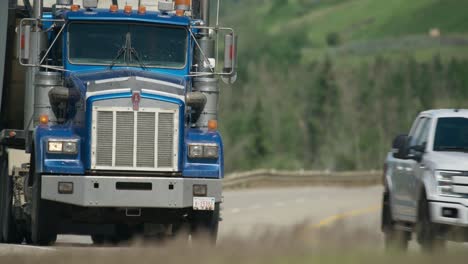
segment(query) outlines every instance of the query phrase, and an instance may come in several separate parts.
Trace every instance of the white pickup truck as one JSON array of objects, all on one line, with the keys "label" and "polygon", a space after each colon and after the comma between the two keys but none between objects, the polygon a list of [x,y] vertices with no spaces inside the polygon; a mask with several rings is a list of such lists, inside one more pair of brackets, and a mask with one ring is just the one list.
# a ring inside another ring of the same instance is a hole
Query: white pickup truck
[{"label": "white pickup truck", "polygon": [[423,250],[430,251],[444,246],[447,240],[464,242],[468,240],[468,110],[450,109],[427,111],[420,113],[414,122],[408,135],[400,135],[395,138],[392,151],[388,154],[384,168],[384,188],[382,212],[382,228],[387,246],[406,249],[413,233]]}]

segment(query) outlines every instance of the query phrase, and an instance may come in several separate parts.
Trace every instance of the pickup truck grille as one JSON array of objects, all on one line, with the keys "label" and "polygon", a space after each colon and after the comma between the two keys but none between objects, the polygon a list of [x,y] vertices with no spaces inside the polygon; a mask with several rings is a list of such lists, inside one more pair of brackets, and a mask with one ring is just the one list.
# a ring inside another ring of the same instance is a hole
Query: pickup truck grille
[{"label": "pickup truck grille", "polygon": [[115,170],[165,171],[177,171],[178,147],[178,123],[179,114],[177,110],[148,109],[140,108],[140,111],[134,111],[130,108],[108,107],[93,107],[92,146],[92,169]]}]

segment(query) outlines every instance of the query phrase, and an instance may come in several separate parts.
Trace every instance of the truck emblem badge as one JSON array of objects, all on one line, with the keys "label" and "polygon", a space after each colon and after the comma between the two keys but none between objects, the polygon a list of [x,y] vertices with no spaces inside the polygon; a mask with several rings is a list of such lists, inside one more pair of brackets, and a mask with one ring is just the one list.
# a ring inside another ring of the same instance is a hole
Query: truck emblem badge
[{"label": "truck emblem badge", "polygon": [[141,97],[140,92],[133,92],[132,97],[133,109],[134,111],[138,111],[140,106]]}]

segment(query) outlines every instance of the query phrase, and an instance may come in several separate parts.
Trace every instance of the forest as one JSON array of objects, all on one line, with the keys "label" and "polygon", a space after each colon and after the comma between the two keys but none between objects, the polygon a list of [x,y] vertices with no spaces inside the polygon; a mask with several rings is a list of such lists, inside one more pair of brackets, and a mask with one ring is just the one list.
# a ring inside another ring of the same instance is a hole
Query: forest
[{"label": "forest", "polygon": [[220,128],[224,138],[227,172],[264,168],[286,169],[349,170],[381,169],[394,135],[408,132],[415,115],[422,110],[434,108],[466,108],[468,96],[468,18],[462,10],[467,10],[468,4],[455,0],[384,1],[378,0],[224,0],[221,11],[222,22],[235,28],[239,35],[239,80],[233,87],[223,87],[220,108]]}]

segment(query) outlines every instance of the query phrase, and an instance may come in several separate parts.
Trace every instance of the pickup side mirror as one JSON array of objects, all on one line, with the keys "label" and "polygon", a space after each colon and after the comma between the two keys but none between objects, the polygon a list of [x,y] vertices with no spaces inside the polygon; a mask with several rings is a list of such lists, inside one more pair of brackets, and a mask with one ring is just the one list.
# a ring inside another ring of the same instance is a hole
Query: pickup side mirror
[{"label": "pickup side mirror", "polygon": [[424,154],[426,150],[426,143],[425,143],[421,145],[417,145],[409,147],[409,150],[407,155],[407,159],[411,159],[417,161],[417,162],[421,162]]},{"label": "pickup side mirror", "polygon": [[408,154],[408,150],[407,146],[408,146],[409,139],[408,135],[404,134],[400,135],[398,135],[393,141],[392,147],[393,157],[399,159],[404,159],[406,158]]},{"label": "pickup side mirror", "polygon": [[426,144],[421,144],[423,145],[418,145],[410,147],[410,150],[414,150],[416,152],[420,153],[424,153],[426,148]]}]

